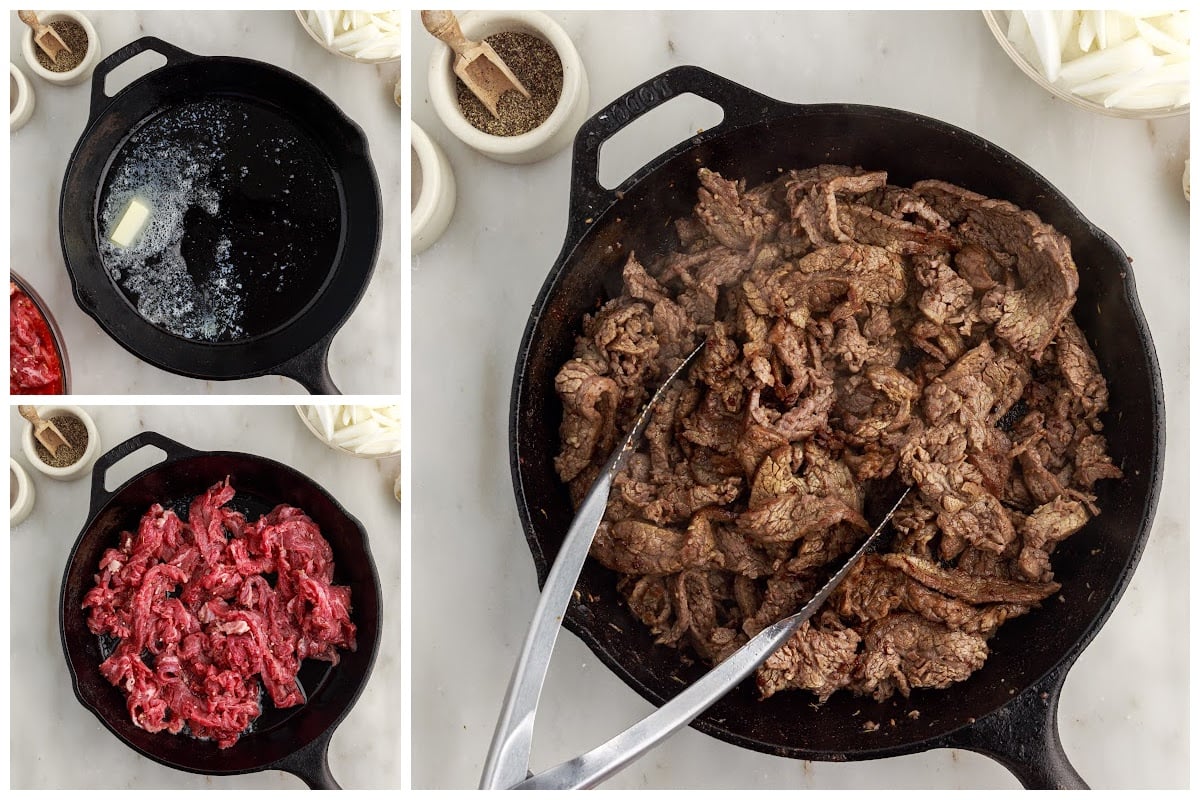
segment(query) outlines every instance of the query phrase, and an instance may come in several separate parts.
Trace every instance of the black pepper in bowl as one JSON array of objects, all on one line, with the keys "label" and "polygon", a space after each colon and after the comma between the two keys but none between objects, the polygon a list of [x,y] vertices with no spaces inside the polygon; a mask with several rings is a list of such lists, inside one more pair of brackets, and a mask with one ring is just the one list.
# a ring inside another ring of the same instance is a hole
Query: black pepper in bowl
[{"label": "black pepper in bowl", "polygon": [[57,452],[53,454],[39,442],[35,440],[35,451],[40,459],[49,466],[57,468],[63,468],[71,466],[82,458],[87,449],[89,437],[87,428],[83,421],[72,415],[58,415],[49,419],[67,441],[67,445],[58,447]]},{"label": "black pepper in bowl", "polygon": [[70,52],[64,50],[59,53],[56,61],[52,61],[47,54],[35,46],[34,51],[39,64],[47,70],[58,73],[70,72],[81,64],[88,51],[89,43],[87,32],[79,23],[69,19],[52,21],[49,25],[62,39],[65,44],[70,48]]},{"label": "black pepper in bowl", "polygon": [[563,67],[557,52],[550,44],[536,36],[521,32],[509,31],[491,35],[484,39],[507,65],[530,93],[528,98],[516,91],[508,91],[501,96],[497,106],[498,116],[494,116],[474,95],[461,80],[456,78],[457,97],[464,116],[472,126],[488,134],[499,136],[515,136],[531,131],[542,124],[552,113],[558,102],[563,87]]}]

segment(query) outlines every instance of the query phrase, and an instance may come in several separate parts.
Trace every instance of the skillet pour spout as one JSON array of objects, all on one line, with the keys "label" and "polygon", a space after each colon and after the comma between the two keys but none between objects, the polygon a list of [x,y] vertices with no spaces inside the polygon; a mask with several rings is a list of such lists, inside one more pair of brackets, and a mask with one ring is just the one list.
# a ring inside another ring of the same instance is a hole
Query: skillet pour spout
[{"label": "skillet pour spout", "polygon": [[[972,749],[1005,764],[1027,788],[1084,787],[1059,742],[1056,713],[1065,674],[1103,625],[1128,584],[1149,535],[1160,488],[1164,448],[1164,400],[1156,353],[1137,297],[1130,260],[1110,237],[1090,223],[1062,193],[1024,162],[981,137],[938,120],[893,108],[839,103],[803,105],[780,102],[695,66],[680,66],[654,77],[619,97],[582,126],[574,145],[567,231],[562,248],[535,301],[517,357],[510,406],[510,464],[519,514],[541,585],[574,514],[570,499],[553,468],[562,414],[553,379],[570,355],[584,316],[620,291],[622,266],[631,250],[648,260],[667,251],[664,223],[692,212],[698,186],[697,168],[703,166],[752,186],[777,176],[779,170],[834,162],[887,171],[891,182],[904,185],[937,178],[1033,211],[1069,238],[1080,279],[1074,314],[1106,375],[1121,377],[1112,387],[1105,429],[1111,456],[1127,477],[1098,485],[1096,502],[1103,512],[1056,549],[1053,568],[1064,598],[1006,624],[989,642],[991,653],[984,667],[965,681],[942,691],[921,690],[883,702],[837,693],[819,708],[802,692],[781,693],[761,702],[749,680],[692,723],[694,728],[735,745],[790,758],[832,761],[874,759],[946,747]],[[584,569],[564,622],[613,672],[649,701],[660,706],[704,673],[703,665],[681,665],[676,651],[658,645],[625,606],[610,572],[591,560]],[[597,180],[600,146],[620,129],[685,92],[697,95],[722,107],[723,121],[660,154],[611,191]],[[863,720],[889,721],[867,736]]]}]

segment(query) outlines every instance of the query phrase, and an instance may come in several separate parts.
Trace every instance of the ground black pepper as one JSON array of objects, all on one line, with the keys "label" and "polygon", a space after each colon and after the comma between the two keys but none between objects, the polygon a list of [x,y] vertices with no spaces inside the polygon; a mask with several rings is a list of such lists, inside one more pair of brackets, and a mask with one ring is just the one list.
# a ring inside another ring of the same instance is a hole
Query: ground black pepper
[{"label": "ground black pepper", "polygon": [[49,23],[49,27],[56,31],[67,46],[71,48],[71,52],[60,51],[56,61],[52,61],[35,43],[34,51],[40,65],[47,70],[58,73],[70,71],[81,64],[89,47],[88,37],[85,29],[79,24],[71,20],[58,20]]},{"label": "ground black pepper", "polygon": [[496,52],[530,93],[529,99],[516,91],[504,92],[498,103],[498,117],[494,117],[461,80],[455,79],[459,103],[465,117],[472,126],[486,133],[501,136],[513,136],[528,132],[539,126],[550,116],[558,102],[563,83],[563,70],[561,60],[553,47],[538,37],[520,32],[500,32],[484,39]]},{"label": "ground black pepper", "polygon": [[86,450],[89,438],[87,429],[83,421],[72,415],[59,415],[49,419],[68,442],[66,447],[60,446],[56,454],[52,454],[39,442],[35,441],[35,450],[38,456],[43,462],[52,467],[61,468],[72,465],[81,458]]}]

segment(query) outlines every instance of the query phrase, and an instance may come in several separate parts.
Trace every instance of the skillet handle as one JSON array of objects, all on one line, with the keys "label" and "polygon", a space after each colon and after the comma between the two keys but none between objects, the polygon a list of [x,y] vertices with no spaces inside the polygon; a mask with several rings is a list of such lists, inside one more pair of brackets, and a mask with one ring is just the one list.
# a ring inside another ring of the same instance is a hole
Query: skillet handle
[{"label": "skillet handle", "polygon": [[[574,140],[569,221],[571,228],[566,241],[574,241],[597,215],[618,197],[618,191],[603,188],[598,179],[600,150],[605,141],[636,120],[679,95],[691,93],[715,103],[725,112],[721,123],[689,140],[687,145],[731,129],[760,121],[781,103],[699,67],[686,65],[672,68],[632,89],[583,123]],[[625,183],[641,175],[640,170]]]},{"label": "skillet handle", "polygon": [[948,737],[942,744],[981,753],[1002,764],[1028,789],[1086,789],[1090,788],[1070,763],[1060,740],[1057,719],[1057,712],[1063,684],[1074,659],[1070,658],[1041,680],[996,711]]},{"label": "skillet handle", "polygon": [[91,100],[88,123],[94,122],[113,100],[105,91],[106,79],[111,72],[125,62],[146,51],[156,52],[167,58],[167,66],[173,66],[202,58],[150,35],[138,39],[112,53],[95,66],[92,77]]},{"label": "skillet handle", "polygon": [[281,376],[289,378],[297,382],[312,395],[338,395],[343,394],[333,381],[328,368],[328,355],[333,336],[332,332],[302,352],[277,367],[274,371]]},{"label": "skillet handle", "polygon": [[105,489],[105,480],[108,470],[129,455],[147,446],[152,446],[166,453],[165,464],[195,455],[199,452],[165,436],[153,431],[144,431],[115,446],[98,458],[92,469],[89,514],[89,519],[94,518],[99,510],[115,492],[110,492]]},{"label": "skillet handle", "polygon": [[338,790],[342,788],[333,776],[328,763],[328,751],[334,728],[330,727],[306,746],[290,754],[276,763],[275,767],[297,776],[311,789],[326,790]]}]

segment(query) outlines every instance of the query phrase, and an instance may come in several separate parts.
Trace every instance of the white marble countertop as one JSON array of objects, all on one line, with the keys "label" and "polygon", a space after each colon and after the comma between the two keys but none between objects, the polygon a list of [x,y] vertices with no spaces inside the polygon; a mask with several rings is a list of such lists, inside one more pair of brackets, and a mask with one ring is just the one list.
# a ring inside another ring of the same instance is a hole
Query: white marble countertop
[{"label": "white marble countertop", "polygon": [[[11,788],[304,788],[299,778],[278,771],[219,777],[196,775],[168,768],[146,759],[113,736],[74,697],[58,633],[57,608],[62,575],[70,549],[86,521],[91,476],[71,482],[56,482],[34,471],[20,451],[20,434],[26,423],[10,408],[10,449],[35,482],[36,503],[30,517],[10,531],[10,607],[21,611],[10,615],[11,750],[9,775]],[[104,452],[141,431],[153,430],[198,450],[231,450],[261,455],[294,467],[323,487],[365,526],[383,590],[383,629],[375,666],[362,695],[332,736],[329,760],[332,773],[344,788],[398,788],[400,784],[400,618],[400,508],[392,489],[400,468],[399,457],[368,461],[336,453],[307,432],[292,406],[84,406],[97,424]],[[153,462],[154,451],[146,448],[116,464],[108,485],[116,486]]]},{"label": "white marble countertop", "polygon": [[[1053,99],[1023,76],[999,49],[978,12],[938,13],[554,13],[579,48],[591,82],[591,112],[673,64],[698,64],[775,98],[798,102],[845,101],[894,106],[939,118],[982,135],[1031,164],[1132,255],[1141,298],[1161,362],[1168,410],[1165,476],[1154,529],[1133,581],[1111,618],[1068,676],[1059,716],[1064,747],[1076,768],[1093,787],[1185,787],[1188,783],[1188,207],[1179,188],[1190,120],[1129,121],[1093,115]],[[515,509],[507,451],[508,402],[513,365],[530,306],[561,245],[566,226],[570,151],[527,167],[507,166],[476,155],[448,134],[428,103],[424,74],[434,42],[415,28],[412,117],[445,149],[462,187],[455,217],[443,238],[413,262],[414,439],[413,528],[412,711],[414,787],[476,786],[514,659],[535,603],[535,576]],[[1003,767],[971,752],[941,751],[879,761],[841,764],[792,761],[737,749],[688,728],[608,783],[610,787],[781,788],[896,787],[1017,787]],[[541,769],[597,744],[647,713],[651,707],[609,672],[573,635],[562,636],[541,703],[532,766]],[[714,121],[666,107],[664,121],[643,127],[638,138],[610,141],[602,154],[619,180],[662,150]],[[454,620],[454,636],[442,633],[447,620]]]},{"label": "white marble countertop", "polygon": [[[290,70],[328,95],[366,132],[382,195],[382,240],[373,278],[361,302],[334,340],[329,357],[331,375],[343,392],[355,394],[400,392],[400,215],[405,207],[401,187],[401,113],[391,96],[400,71],[399,63],[366,66],[326,52],[302,29],[292,10],[255,12],[88,11],[106,56],[140,36],[151,35],[196,54],[248,56]],[[62,329],[72,369],[72,391],[77,394],[304,393],[295,382],[272,375],[240,381],[200,381],[166,372],[137,359],[114,341],[74,301],[59,242],[58,221],[59,193],[67,161],[86,123],[91,82],[61,88],[31,74],[20,52],[20,36],[25,27],[10,10],[10,59],[26,74],[33,86],[37,104],[31,121],[11,135],[10,224],[11,266],[43,296]],[[131,64],[125,80],[131,80],[149,69]]]}]

